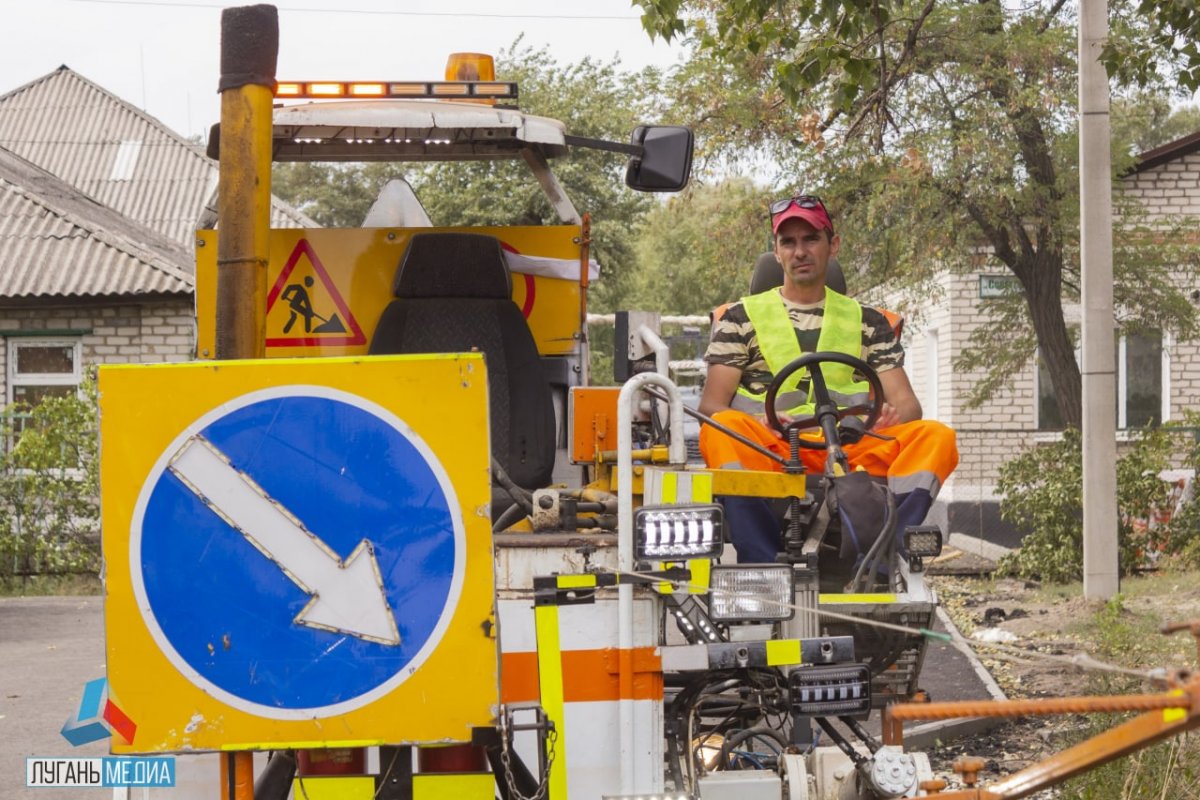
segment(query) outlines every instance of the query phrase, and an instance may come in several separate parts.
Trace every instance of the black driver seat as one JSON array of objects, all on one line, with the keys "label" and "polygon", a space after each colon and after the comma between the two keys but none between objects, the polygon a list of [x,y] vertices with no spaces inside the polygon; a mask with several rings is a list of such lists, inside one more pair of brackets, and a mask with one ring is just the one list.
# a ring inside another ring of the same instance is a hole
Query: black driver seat
[{"label": "black driver seat", "polygon": [[[550,484],[555,454],[555,417],[551,393],[533,337],[520,310],[512,300],[512,279],[500,242],[492,236],[461,233],[415,233],[402,257],[393,284],[393,299],[383,312],[368,349],[371,355],[462,352],[479,351],[485,355],[488,376],[491,454],[517,486],[531,490]],[[493,492],[493,517],[509,505],[506,494]]]}]

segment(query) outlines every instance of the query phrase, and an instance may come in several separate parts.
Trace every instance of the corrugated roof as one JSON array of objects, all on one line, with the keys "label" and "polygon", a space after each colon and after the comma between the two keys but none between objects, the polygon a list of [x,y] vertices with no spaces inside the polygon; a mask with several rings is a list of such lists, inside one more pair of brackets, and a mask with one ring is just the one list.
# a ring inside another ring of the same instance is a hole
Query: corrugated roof
[{"label": "corrugated roof", "polygon": [[[45,169],[100,202],[191,249],[194,239],[194,232],[207,204],[215,203],[218,167],[197,144],[191,143],[149,115],[64,66],[0,97],[0,145]],[[317,227],[316,223],[291,206],[273,198],[272,227]]]},{"label": "corrugated roof", "polygon": [[85,196],[74,187],[37,166],[0,147],[0,299],[129,295],[192,294],[191,257],[185,247],[132,221],[112,209]]},{"label": "corrugated roof", "polygon": [[1124,174],[1139,173],[1186,156],[1200,150],[1200,131],[1198,131],[1137,155],[1135,165]]}]

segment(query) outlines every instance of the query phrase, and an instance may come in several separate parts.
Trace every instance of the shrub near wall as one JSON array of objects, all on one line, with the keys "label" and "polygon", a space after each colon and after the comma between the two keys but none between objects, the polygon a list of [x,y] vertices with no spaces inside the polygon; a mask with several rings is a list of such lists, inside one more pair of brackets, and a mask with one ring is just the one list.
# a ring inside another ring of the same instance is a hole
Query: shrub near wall
[{"label": "shrub near wall", "polygon": [[97,443],[97,418],[94,385],[86,384],[78,395],[48,398],[32,409],[12,405],[0,412],[4,448],[0,460],[0,576],[98,572],[100,557],[100,536]]},{"label": "shrub near wall", "polygon": [[[1068,428],[1059,442],[1035,446],[1002,465],[997,486],[1002,517],[1023,531],[1022,547],[1001,564],[1003,569],[1022,577],[1037,578],[1051,582],[1067,582],[1082,578],[1082,452],[1080,431]],[[1161,471],[1180,464],[1194,469],[1200,461],[1200,448],[1193,435],[1197,419],[1189,418],[1183,425],[1144,429],[1117,461],[1117,497],[1120,570],[1125,574],[1146,563],[1150,553],[1174,555],[1195,553],[1200,505],[1193,499],[1169,523],[1152,528],[1146,523],[1168,504],[1171,486],[1158,477]]]}]

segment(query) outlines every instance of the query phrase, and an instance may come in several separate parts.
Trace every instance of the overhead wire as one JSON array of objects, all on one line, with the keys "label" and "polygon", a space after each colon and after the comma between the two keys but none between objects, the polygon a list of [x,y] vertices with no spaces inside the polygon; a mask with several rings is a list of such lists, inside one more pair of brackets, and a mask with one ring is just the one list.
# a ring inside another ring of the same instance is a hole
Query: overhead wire
[{"label": "overhead wire", "polygon": [[[279,12],[296,13],[346,14],[416,17],[508,19],[604,21],[640,21],[640,17],[634,15],[574,14],[521,13],[456,11],[422,11],[386,9],[279,7]],[[163,0],[60,0],[64,2],[84,3],[100,5],[120,5],[146,7],[178,8],[223,9],[231,6],[231,3],[208,2],[167,2]]]}]

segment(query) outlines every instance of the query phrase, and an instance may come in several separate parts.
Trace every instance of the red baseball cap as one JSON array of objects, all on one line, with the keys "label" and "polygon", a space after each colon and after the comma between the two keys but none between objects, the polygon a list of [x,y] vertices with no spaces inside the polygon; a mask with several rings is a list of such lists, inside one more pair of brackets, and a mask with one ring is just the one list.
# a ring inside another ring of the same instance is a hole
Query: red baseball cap
[{"label": "red baseball cap", "polygon": [[770,208],[773,233],[777,234],[781,224],[787,220],[795,218],[803,219],[818,230],[827,230],[832,234],[834,230],[831,219],[822,201],[818,197],[811,195],[800,195],[773,202]]}]

